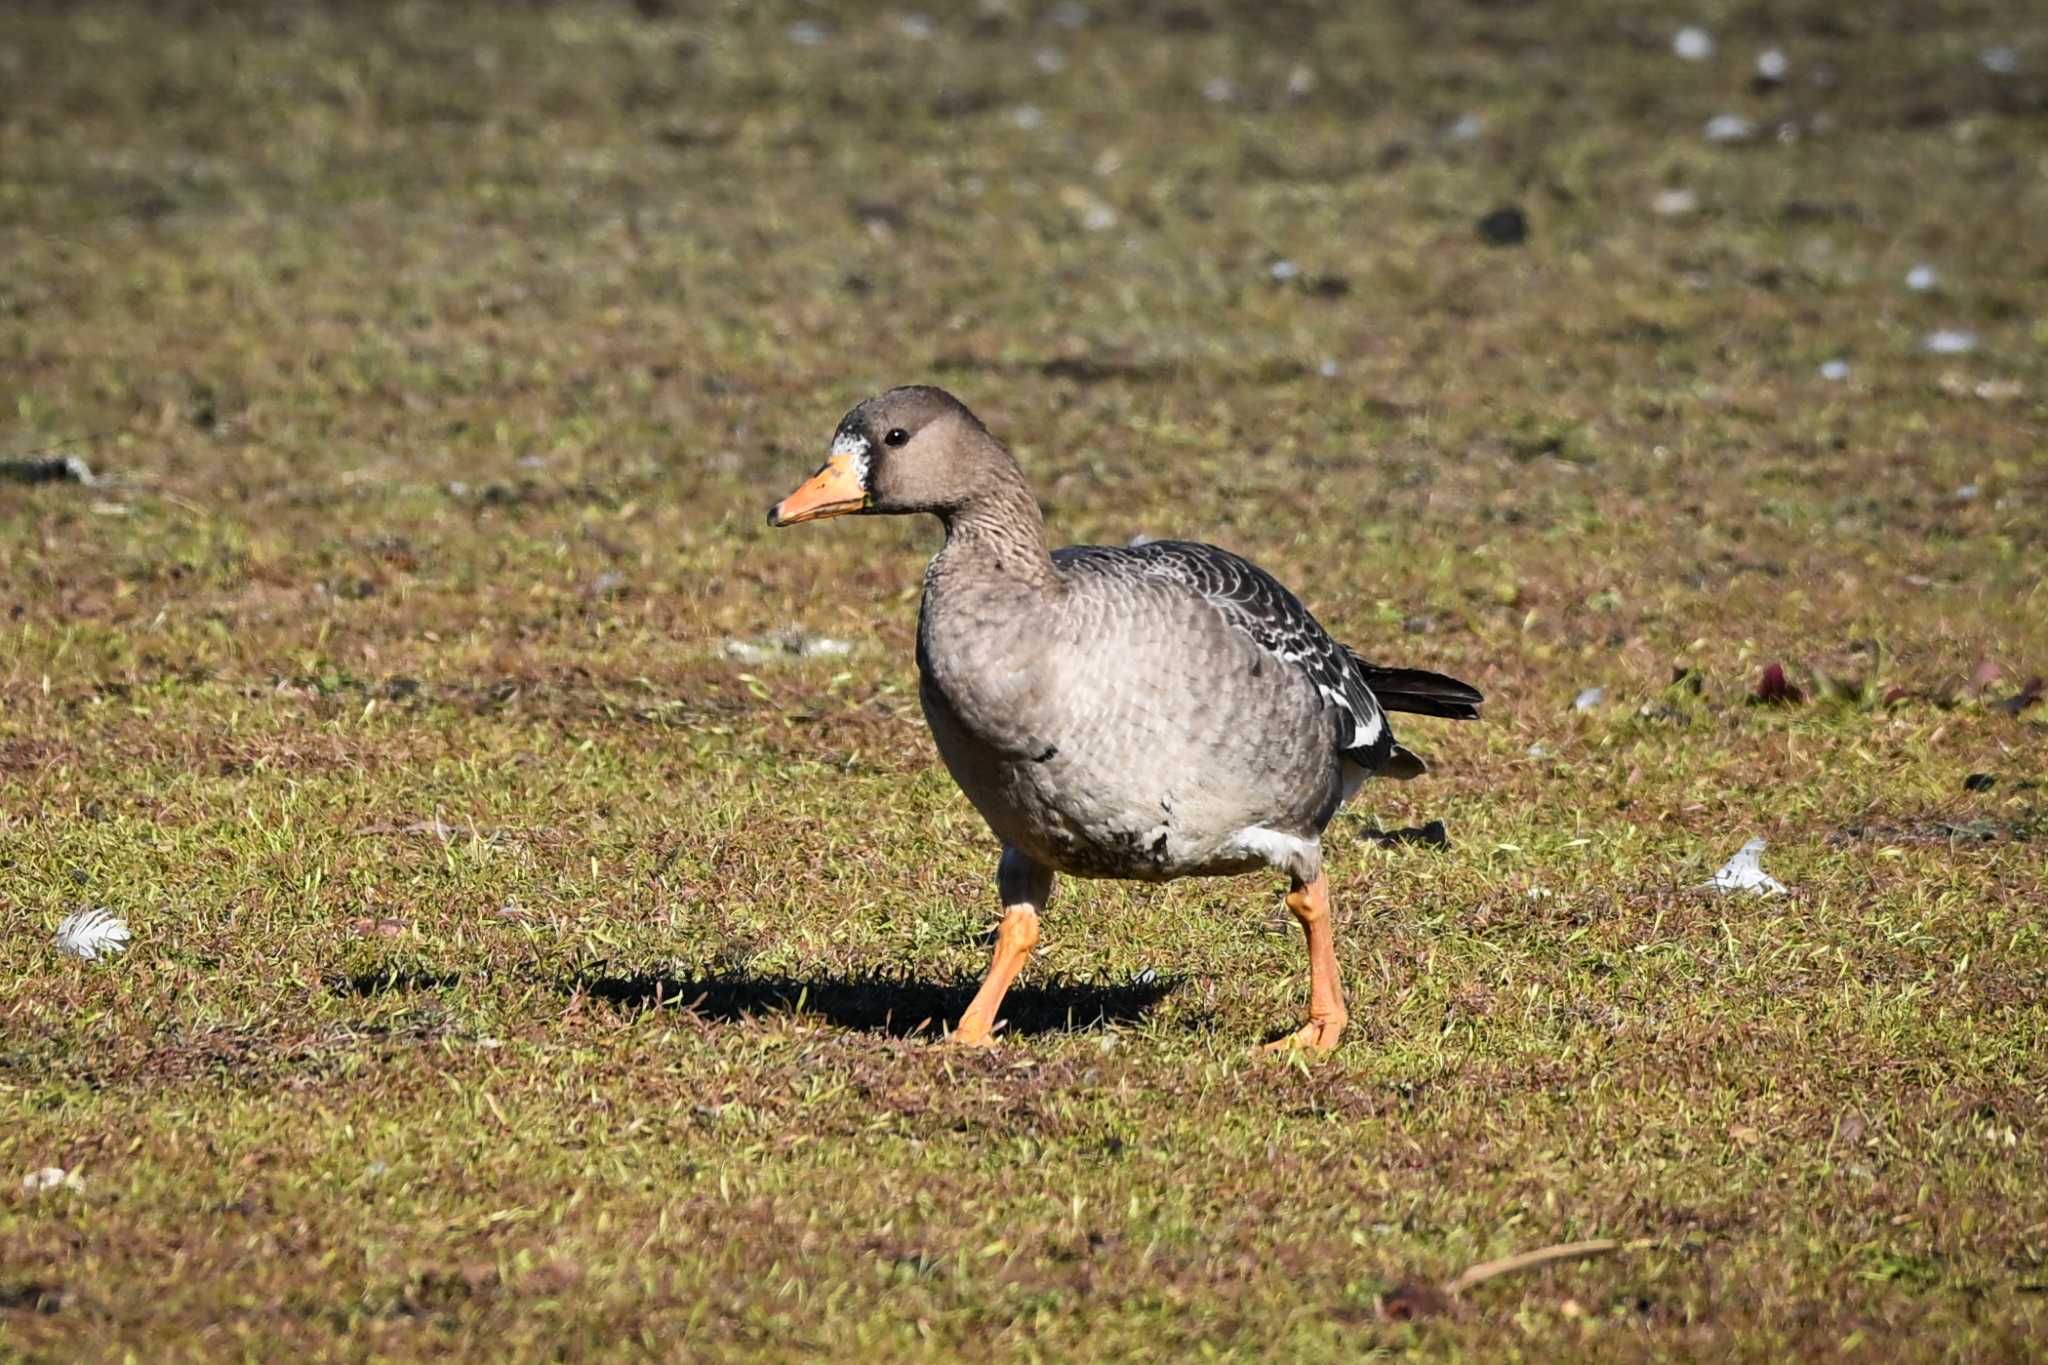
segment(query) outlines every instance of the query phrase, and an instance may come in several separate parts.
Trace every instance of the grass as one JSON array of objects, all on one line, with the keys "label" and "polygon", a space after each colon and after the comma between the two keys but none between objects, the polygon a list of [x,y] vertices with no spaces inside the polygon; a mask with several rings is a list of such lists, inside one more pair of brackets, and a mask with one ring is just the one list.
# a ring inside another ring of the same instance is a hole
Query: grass
[{"label": "grass", "polygon": [[[1,456],[80,454],[103,482],[0,487],[0,1356],[19,1359],[864,1357],[2020,1358],[2048,1329],[2046,707],[1998,708],[2048,662],[2048,257],[2048,26],[1996,4],[1631,7],[1103,7],[1075,28],[1027,3],[940,16],[921,39],[891,9],[647,4],[637,6],[21,6],[0,19]],[[947,384],[1013,443],[1067,541],[1200,535],[1266,563],[1365,655],[1452,672],[1489,692],[1484,723],[1404,725],[1435,771],[1340,816],[1328,845],[1354,1027],[1328,1061],[1252,1055],[1301,1010],[1305,962],[1269,878],[1139,887],[1065,882],[992,1056],[931,1047],[986,960],[995,846],[936,762],[914,701],[914,597],[931,527],[880,519],[771,533],[760,523],[860,396],[912,379]],[[1625,1251],[1494,1280],[1443,1304],[1418,1291],[1486,1259],[1593,1236]],[[59,956],[50,931],[81,905],[114,907],[137,940],[110,965]],[[1690,889],[1754,833],[1792,898],[1725,898]],[[739,662],[725,647],[791,627],[852,642],[846,656]],[[1473,224],[1509,201],[1529,220],[1526,244],[1487,246]],[[1436,819],[1452,845],[1381,847],[1362,834]],[[1771,661],[1807,694],[1795,707],[1745,701]],[[1775,43],[1792,62],[1782,89],[1751,89],[1754,52]],[[1756,142],[1710,146],[1701,129],[1723,111],[1757,121]],[[1710,62],[1669,55],[1684,22],[1716,33]],[[1941,327],[1977,336],[1962,356],[1919,349]],[[53,1165],[77,1179],[36,1195],[18,1177]]]}]

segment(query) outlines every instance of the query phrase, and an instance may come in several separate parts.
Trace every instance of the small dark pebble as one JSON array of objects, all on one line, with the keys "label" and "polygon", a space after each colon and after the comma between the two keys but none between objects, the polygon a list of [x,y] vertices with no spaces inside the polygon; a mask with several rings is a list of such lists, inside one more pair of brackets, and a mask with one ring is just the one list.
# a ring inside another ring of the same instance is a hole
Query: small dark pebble
[{"label": "small dark pebble", "polygon": [[853,218],[862,225],[895,230],[904,228],[907,224],[907,215],[899,205],[885,200],[855,200],[849,206]]},{"label": "small dark pebble", "polygon": [[1965,779],[1963,785],[1965,790],[1973,792],[1989,791],[1996,785],[1996,780],[1992,775],[1980,772],[1968,775]]},{"label": "small dark pebble", "polygon": [[1509,204],[1495,209],[1479,219],[1477,225],[1479,236],[1488,244],[1498,246],[1520,245],[1527,240],[1529,230],[1526,216],[1518,206]]},{"label": "small dark pebble", "polygon": [[66,1290],[60,1285],[32,1280],[12,1283],[0,1287],[0,1309],[50,1315],[61,1311],[66,1301]]}]

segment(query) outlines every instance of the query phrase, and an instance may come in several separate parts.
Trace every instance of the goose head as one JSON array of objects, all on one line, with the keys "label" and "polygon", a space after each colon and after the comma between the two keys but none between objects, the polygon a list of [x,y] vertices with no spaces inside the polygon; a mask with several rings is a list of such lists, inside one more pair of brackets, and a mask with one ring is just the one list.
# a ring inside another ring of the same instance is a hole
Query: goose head
[{"label": "goose head", "polygon": [[947,518],[994,489],[1022,482],[1012,458],[965,406],[944,390],[926,385],[895,388],[865,400],[849,411],[836,428],[825,462],[813,476],[768,511],[768,524],[776,527],[853,513],[932,513]]}]

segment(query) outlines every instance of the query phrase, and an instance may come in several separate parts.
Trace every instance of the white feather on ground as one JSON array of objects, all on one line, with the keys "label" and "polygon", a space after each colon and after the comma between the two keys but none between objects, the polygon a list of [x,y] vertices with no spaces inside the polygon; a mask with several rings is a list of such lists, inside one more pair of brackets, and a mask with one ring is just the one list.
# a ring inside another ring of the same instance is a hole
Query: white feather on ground
[{"label": "white feather on ground", "polygon": [[1788,892],[1788,887],[1761,869],[1761,855],[1767,843],[1760,837],[1749,839],[1733,857],[1706,882],[1699,884],[1700,889],[1715,889],[1723,892],[1752,891],[1758,894],[1783,894]]},{"label": "white feather on ground", "polygon": [[125,951],[132,937],[129,927],[110,911],[102,907],[95,907],[69,915],[59,925],[55,937],[56,946],[64,952],[89,962],[116,957]]},{"label": "white feather on ground", "polygon": [[25,1193],[33,1195],[45,1193],[61,1188],[83,1189],[83,1178],[76,1172],[53,1166],[31,1171],[23,1176],[19,1186]]}]

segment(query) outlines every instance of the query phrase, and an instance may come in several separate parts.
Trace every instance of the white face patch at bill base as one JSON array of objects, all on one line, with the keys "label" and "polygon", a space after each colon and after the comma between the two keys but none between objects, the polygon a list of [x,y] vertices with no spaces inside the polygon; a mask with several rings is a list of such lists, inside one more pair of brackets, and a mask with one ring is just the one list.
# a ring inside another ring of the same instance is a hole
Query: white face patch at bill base
[{"label": "white face patch at bill base", "polygon": [[867,488],[871,444],[865,436],[855,431],[842,431],[836,434],[827,455],[834,459],[845,457],[851,461],[850,470],[862,488]]}]

